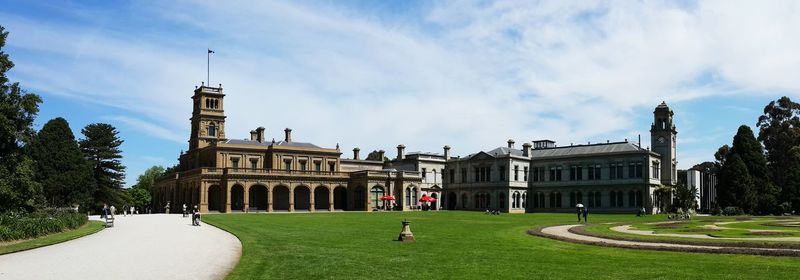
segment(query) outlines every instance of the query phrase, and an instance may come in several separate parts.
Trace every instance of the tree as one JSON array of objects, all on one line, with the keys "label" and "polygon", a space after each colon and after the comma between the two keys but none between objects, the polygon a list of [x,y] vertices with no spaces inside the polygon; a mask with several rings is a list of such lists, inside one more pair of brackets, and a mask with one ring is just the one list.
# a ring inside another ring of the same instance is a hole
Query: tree
[{"label": "tree", "polygon": [[8,34],[4,27],[0,26],[0,211],[15,210],[21,209],[31,211],[41,203],[41,185],[34,180],[34,162],[24,154],[22,148],[29,141],[33,134],[32,124],[38,112],[38,106],[42,101],[38,95],[24,91],[17,82],[11,83],[6,74],[14,65],[7,54],[3,50]]},{"label": "tree", "polygon": [[770,177],[766,159],[762,145],[756,139],[751,129],[745,125],[741,125],[734,137],[730,153],[738,155],[742,159],[753,182],[753,191],[756,195],[757,199],[757,206],[756,211],[762,214],[775,213],[776,211],[778,190],[773,185]]},{"label": "tree", "polygon": [[95,188],[95,183],[93,179],[91,166],[82,153],[67,121],[62,118],[56,118],[47,122],[26,148],[29,155],[36,163],[36,180],[43,185],[44,194],[48,202],[55,206],[61,207],[76,204],[87,205]]},{"label": "tree", "polygon": [[366,160],[379,161],[386,161],[389,159],[386,157],[384,155],[382,159],[381,157],[382,151],[378,151],[376,150],[371,152],[367,155]]},{"label": "tree", "polygon": [[680,184],[675,187],[675,206],[683,210],[685,213],[691,210],[695,210],[697,205],[696,204],[698,198],[699,198],[696,186],[686,187],[688,186],[684,184]]},{"label": "tree", "polygon": [[146,190],[148,194],[152,196],[152,188],[156,180],[157,179],[165,174],[166,170],[161,166],[153,166],[145,170],[143,174],[139,175],[137,179],[137,183],[133,187],[134,189],[139,188]]},{"label": "tree", "polygon": [[800,144],[800,104],[794,102],[789,98],[785,96],[775,101],[771,101],[764,109],[764,114],[760,116],[757,124],[759,128],[759,133],[758,140],[762,142],[766,150],[766,154],[769,165],[772,170],[771,174],[772,180],[777,187],[782,192],[784,199],[791,200],[798,199],[792,196],[792,190],[787,186],[799,184],[800,182],[788,182],[788,175],[790,170],[797,167],[792,165],[799,164],[792,160],[790,150]]},{"label": "tree", "polygon": [[93,197],[96,207],[100,206],[104,203],[122,205],[126,199],[126,193],[122,191],[125,175],[125,168],[121,163],[122,157],[120,147],[123,142],[118,136],[118,131],[111,124],[98,123],[88,125],[81,131],[85,138],[80,141],[80,148],[86,156],[93,167],[93,174],[97,187]]},{"label": "tree", "polygon": [[720,174],[718,189],[718,201],[721,207],[735,206],[740,208],[749,213],[756,207],[756,197],[753,188],[753,181],[748,172],[747,167],[739,155],[733,154],[726,159]]},{"label": "tree", "polygon": [[135,187],[130,190],[131,203],[135,206],[140,209],[151,205],[152,197],[150,193],[147,189],[140,187]]}]

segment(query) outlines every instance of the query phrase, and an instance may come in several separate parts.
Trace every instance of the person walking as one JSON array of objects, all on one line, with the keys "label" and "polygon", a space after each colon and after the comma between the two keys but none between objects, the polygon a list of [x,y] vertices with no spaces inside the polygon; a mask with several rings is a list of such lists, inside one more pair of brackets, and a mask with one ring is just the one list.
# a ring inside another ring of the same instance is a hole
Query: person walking
[{"label": "person walking", "polygon": [[577,214],[578,222],[581,222],[582,208],[578,207],[577,208]]},{"label": "person walking", "polygon": [[115,206],[111,205],[110,208],[110,214],[112,218],[114,217],[116,209]]},{"label": "person walking", "polygon": [[187,213],[187,207],[185,203],[182,205],[183,217],[186,217]]},{"label": "person walking", "polygon": [[104,202],[103,207],[101,210],[101,219],[105,219],[107,216],[108,210],[108,206]]},{"label": "person walking", "polygon": [[127,216],[127,207],[126,205],[122,207],[123,211],[123,216]]},{"label": "person walking", "polygon": [[586,207],[585,209],[584,207],[583,213],[583,217],[584,223],[587,223],[588,221],[588,207]]}]

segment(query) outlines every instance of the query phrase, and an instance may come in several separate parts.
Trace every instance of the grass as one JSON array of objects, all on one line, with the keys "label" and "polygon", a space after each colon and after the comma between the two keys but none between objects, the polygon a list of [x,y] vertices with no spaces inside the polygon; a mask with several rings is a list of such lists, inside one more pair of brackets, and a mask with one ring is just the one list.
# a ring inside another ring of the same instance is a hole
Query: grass
[{"label": "grass", "polygon": [[[236,268],[228,275],[229,279],[454,279],[489,279],[512,278],[543,279],[633,279],[743,279],[794,279],[800,272],[800,258],[686,253],[624,249],[575,244],[532,236],[526,233],[528,229],[549,225],[576,223],[573,214],[531,214],[491,216],[475,212],[451,212],[273,214],[206,215],[204,221],[236,234],[243,244],[242,258]],[[596,214],[589,217],[593,223],[664,221],[663,215],[638,218],[629,215],[610,215]],[[408,218],[417,243],[403,243],[395,241],[401,229],[400,221]]]},{"label": "grass", "polygon": [[75,229],[43,236],[34,239],[19,241],[0,243],[0,255],[12,253],[60,243],[98,232],[104,228],[104,223],[99,221],[89,221],[82,226]]}]

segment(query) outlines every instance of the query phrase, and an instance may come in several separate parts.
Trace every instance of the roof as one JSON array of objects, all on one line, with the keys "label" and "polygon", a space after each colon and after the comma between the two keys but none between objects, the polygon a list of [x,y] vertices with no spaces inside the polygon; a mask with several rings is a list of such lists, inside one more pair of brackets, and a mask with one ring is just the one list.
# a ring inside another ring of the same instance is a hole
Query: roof
[{"label": "roof", "polygon": [[[272,142],[260,142],[252,140],[245,139],[239,140],[241,139],[230,139],[225,142],[225,144],[249,145],[253,145],[268,146],[273,145]],[[274,143],[274,145],[279,146],[301,147],[308,148],[322,148],[311,143],[297,142],[293,142],[279,141]]]},{"label": "roof", "polygon": [[532,157],[535,159],[558,157],[567,157],[588,156],[613,153],[634,153],[639,152],[650,153],[654,153],[654,152],[643,149],[632,143],[628,142],[613,142],[611,143],[604,143],[585,145],[580,145],[559,147],[539,149],[532,150]]},{"label": "roof", "polygon": [[523,154],[522,150],[520,150],[512,148],[503,147],[499,147],[494,149],[487,152],[488,151],[482,151],[478,153],[471,154],[465,157],[464,159],[469,159],[479,154],[483,153],[496,158],[501,157],[505,157],[509,155],[518,156],[522,158]]}]

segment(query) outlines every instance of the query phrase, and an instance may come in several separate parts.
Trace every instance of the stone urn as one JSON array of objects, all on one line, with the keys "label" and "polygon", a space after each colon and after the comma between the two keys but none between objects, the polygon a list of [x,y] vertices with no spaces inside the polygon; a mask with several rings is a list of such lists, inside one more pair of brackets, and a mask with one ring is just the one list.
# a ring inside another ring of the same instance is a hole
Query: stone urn
[{"label": "stone urn", "polygon": [[403,227],[401,233],[399,234],[398,241],[407,242],[414,242],[415,240],[413,234],[410,229],[410,221],[406,220],[403,220],[402,223]]}]

